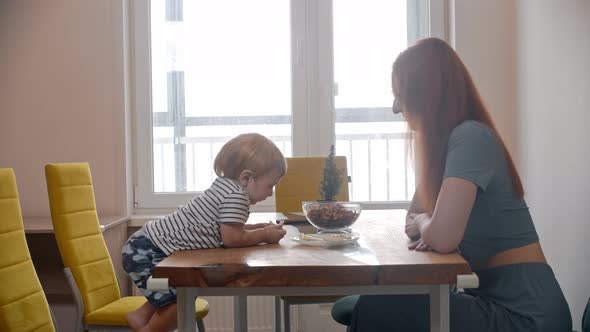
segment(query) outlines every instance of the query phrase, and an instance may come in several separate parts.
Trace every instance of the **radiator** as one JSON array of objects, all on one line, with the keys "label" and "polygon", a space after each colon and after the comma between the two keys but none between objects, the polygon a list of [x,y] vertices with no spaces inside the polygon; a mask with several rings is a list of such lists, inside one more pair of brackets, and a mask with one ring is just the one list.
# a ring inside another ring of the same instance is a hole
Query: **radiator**
[{"label": "radiator", "polygon": [[[274,308],[274,296],[251,296],[247,298],[248,308],[248,332],[271,332],[275,331],[275,324],[274,319],[275,315]],[[221,297],[202,297],[209,302],[209,312],[204,321],[207,332],[230,332],[234,331],[233,297],[219,296]],[[291,331],[297,331],[297,306],[291,306]],[[133,288],[133,295],[143,296],[135,286]]]}]

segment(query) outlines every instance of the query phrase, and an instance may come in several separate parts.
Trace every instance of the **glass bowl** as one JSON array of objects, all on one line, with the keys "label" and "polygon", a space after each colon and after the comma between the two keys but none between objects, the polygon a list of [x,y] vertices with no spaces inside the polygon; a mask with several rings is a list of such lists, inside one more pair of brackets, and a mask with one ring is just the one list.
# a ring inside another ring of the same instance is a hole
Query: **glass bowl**
[{"label": "glass bowl", "polygon": [[360,203],[350,202],[326,201],[308,201],[302,203],[302,208],[306,218],[310,223],[320,231],[331,232],[338,232],[345,231],[356,222],[362,210]]}]

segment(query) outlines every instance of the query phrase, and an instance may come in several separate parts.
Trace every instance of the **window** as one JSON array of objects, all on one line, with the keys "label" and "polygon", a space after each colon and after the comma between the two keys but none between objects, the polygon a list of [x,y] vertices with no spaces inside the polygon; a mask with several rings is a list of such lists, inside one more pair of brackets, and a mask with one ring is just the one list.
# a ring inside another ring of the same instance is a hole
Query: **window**
[{"label": "window", "polygon": [[412,168],[408,164],[405,151],[405,140],[406,126],[400,115],[396,116],[391,111],[392,98],[389,75],[393,58],[407,47],[408,14],[405,1],[335,1],[333,5],[334,67],[335,82],[337,89],[335,95],[336,127],[336,146],[338,154],[347,156],[350,172],[354,180],[351,184],[351,199],[357,201],[406,201],[410,199],[414,189]]},{"label": "window", "polygon": [[[221,146],[232,137],[242,132],[259,132],[273,139],[287,156],[327,155],[330,145],[336,144],[337,154],[347,156],[352,180],[351,200],[390,205],[394,202],[407,202],[413,193],[414,183],[413,169],[407,161],[404,146],[405,122],[391,113],[390,69],[394,57],[416,39],[427,35],[426,28],[431,9],[425,0],[356,0],[352,1],[308,0],[233,0],[211,1],[153,0],[133,2],[134,58],[137,180],[135,198],[137,209],[168,208],[182,204],[210,185],[214,178],[212,163]],[[260,210],[273,210],[274,199],[257,204]]]}]

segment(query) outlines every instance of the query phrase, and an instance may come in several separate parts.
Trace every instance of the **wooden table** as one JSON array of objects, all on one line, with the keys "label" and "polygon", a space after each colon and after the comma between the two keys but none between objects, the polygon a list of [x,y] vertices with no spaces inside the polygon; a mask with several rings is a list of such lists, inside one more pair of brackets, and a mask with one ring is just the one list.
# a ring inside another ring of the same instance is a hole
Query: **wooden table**
[{"label": "wooden table", "polygon": [[[431,331],[449,331],[449,297],[450,285],[455,284],[458,275],[470,275],[471,271],[466,261],[460,255],[417,252],[406,249],[409,241],[404,232],[405,210],[364,210],[352,229],[361,235],[357,244],[338,247],[320,247],[300,245],[289,239],[303,229],[306,233],[315,228],[308,226],[287,226],[287,236],[277,244],[242,248],[197,250],[176,252],[161,262],[155,269],[154,278],[166,278],[169,285],[178,288],[178,331],[195,331],[194,310],[194,300],[196,296],[236,296],[234,304],[236,331],[246,331],[247,325],[245,302],[248,295],[340,295],[363,294],[431,294]],[[267,221],[276,217],[275,213],[251,214],[251,221]]]}]

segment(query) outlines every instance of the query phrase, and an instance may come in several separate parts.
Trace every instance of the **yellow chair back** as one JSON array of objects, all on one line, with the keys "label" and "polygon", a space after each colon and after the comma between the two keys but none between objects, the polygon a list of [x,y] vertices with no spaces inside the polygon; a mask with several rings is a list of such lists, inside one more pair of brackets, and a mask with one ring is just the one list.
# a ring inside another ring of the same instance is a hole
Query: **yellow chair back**
[{"label": "yellow chair back", "polygon": [[20,205],[14,172],[12,169],[0,169],[0,253],[0,302],[0,331],[38,331],[43,332],[55,330],[47,301],[33,264],[29,251],[25,236]]},{"label": "yellow chair back", "polygon": [[84,318],[108,304],[122,298],[113,265],[101,231],[96,208],[92,179],[88,163],[65,163],[63,164],[47,164],[45,170],[52,222],[57,242],[65,267],[70,269],[80,292],[84,305]]},{"label": "yellow chair back", "polygon": [[[302,212],[301,205],[303,201],[311,201],[320,199],[319,187],[323,174],[325,164],[327,157],[292,157],[287,159],[287,172],[275,187],[276,211],[281,212]],[[339,201],[349,201],[348,177],[346,157],[342,156],[335,156],[334,160],[337,168],[341,170],[343,174],[340,189],[335,199]]]}]

